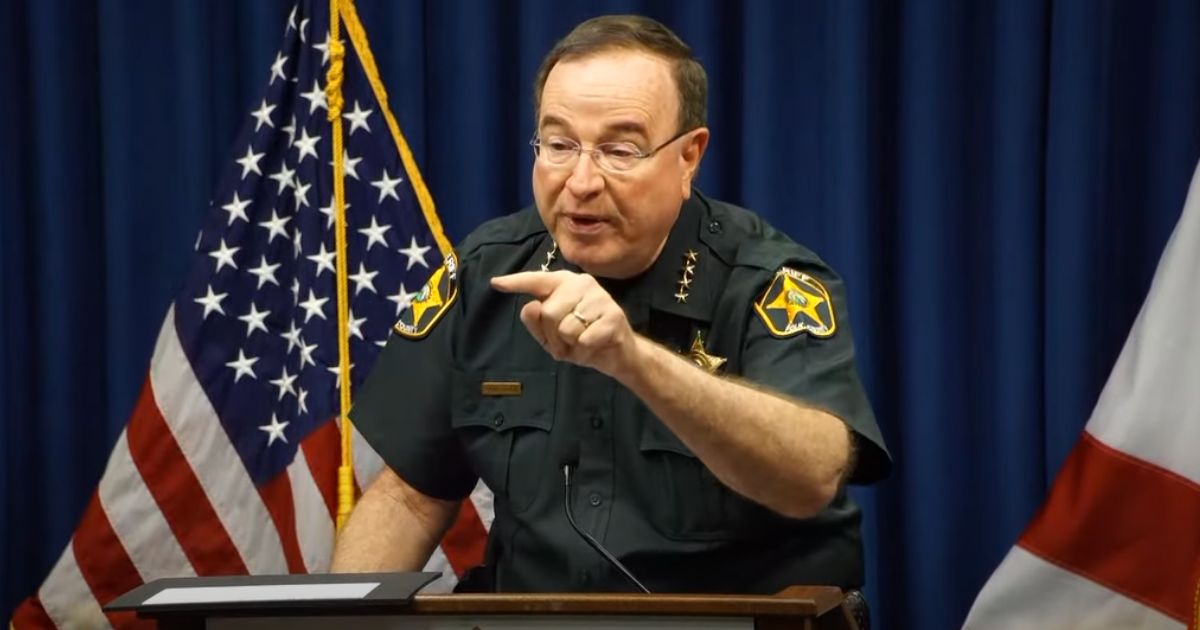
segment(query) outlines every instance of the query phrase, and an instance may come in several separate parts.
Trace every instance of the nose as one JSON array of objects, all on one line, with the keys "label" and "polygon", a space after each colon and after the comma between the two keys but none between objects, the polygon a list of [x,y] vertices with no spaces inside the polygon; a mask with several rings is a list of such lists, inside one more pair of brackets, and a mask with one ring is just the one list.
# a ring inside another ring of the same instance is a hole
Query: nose
[{"label": "nose", "polygon": [[588,198],[599,193],[604,188],[604,180],[591,152],[581,152],[565,184],[570,193],[578,198]]}]

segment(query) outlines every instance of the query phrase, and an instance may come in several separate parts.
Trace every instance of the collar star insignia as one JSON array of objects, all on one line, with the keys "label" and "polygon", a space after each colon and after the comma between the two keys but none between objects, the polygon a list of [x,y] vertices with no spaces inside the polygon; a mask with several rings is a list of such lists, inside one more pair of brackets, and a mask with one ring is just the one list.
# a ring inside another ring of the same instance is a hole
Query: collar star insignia
[{"label": "collar star insignia", "polygon": [[552,248],[547,253],[545,262],[540,266],[540,270],[544,272],[548,272],[550,266],[555,259],[557,251],[557,245],[556,241],[552,241]]},{"label": "collar star insignia", "polygon": [[696,336],[690,348],[688,355],[693,362],[710,374],[714,374],[727,362],[727,358],[709,354],[705,349],[704,342],[700,331],[696,331]]},{"label": "collar star insignia", "polygon": [[681,271],[681,278],[677,283],[679,286],[677,293],[673,295],[679,303],[686,303],[691,283],[694,278],[698,252],[689,248],[684,255],[683,269]]}]

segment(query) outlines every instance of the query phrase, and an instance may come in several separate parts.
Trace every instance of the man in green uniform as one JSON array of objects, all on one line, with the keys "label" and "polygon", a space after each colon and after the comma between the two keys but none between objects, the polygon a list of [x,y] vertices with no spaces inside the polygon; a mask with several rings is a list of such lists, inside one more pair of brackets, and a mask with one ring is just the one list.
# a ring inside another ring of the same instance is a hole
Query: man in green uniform
[{"label": "man in green uniform", "polygon": [[[688,47],[664,26],[644,18],[612,15],[582,23],[549,53],[536,80],[535,207],[486,223],[461,243],[397,323],[395,333],[356,400],[351,419],[389,466],[367,489],[336,544],[334,571],[418,570],[423,566],[479,478],[496,493],[486,562],[487,587],[502,591],[628,590],[629,583],[571,529],[563,509],[567,498],[580,527],[600,542],[652,591],[773,593],[793,583],[859,587],[864,580],[858,509],[845,493],[846,482],[870,482],[885,476],[891,464],[854,366],[843,284],[817,257],[745,210],[705,197],[691,187],[710,135],[705,122],[706,76]],[[564,493],[563,464],[575,470],[569,500]]]}]

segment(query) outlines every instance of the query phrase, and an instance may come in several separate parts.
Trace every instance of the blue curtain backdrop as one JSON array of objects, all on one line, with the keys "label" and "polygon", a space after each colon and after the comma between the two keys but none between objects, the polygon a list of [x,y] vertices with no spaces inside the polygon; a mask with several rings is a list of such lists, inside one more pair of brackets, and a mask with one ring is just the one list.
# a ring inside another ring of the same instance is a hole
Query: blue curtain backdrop
[{"label": "blue curtain backdrop", "polygon": [[[530,83],[542,54],[577,21],[604,12],[639,12],[664,21],[693,45],[710,72],[712,144],[700,178],[703,190],[754,209],[825,257],[847,279],[864,380],[897,463],[892,479],[858,495],[866,506],[871,599],[881,628],[958,626],[979,588],[1035,511],[1094,403],[1142,300],[1200,154],[1200,4],[1189,1],[1012,0],[980,2],[630,0],[597,2],[358,0],[402,127],[411,142],[452,238],[529,202]],[[134,401],[162,318],[185,270],[216,174],[265,79],[289,9],[289,1],[7,0],[0,8],[0,418],[0,614],[35,589],[68,539]]]}]

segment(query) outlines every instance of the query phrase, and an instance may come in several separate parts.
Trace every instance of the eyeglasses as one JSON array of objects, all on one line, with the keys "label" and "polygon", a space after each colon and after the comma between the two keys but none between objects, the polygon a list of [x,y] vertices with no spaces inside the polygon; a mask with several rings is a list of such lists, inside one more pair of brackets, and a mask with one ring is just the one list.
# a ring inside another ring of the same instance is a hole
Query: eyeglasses
[{"label": "eyeglasses", "polygon": [[644,152],[633,142],[613,142],[597,144],[593,149],[585,149],[578,141],[562,136],[549,136],[543,139],[535,135],[529,143],[533,150],[536,158],[540,158],[550,165],[558,167],[569,167],[575,164],[581,153],[589,153],[597,165],[605,170],[613,172],[624,172],[632,170],[641,162],[654,156],[664,148],[695,129],[688,129],[680,132],[648,152]]}]

